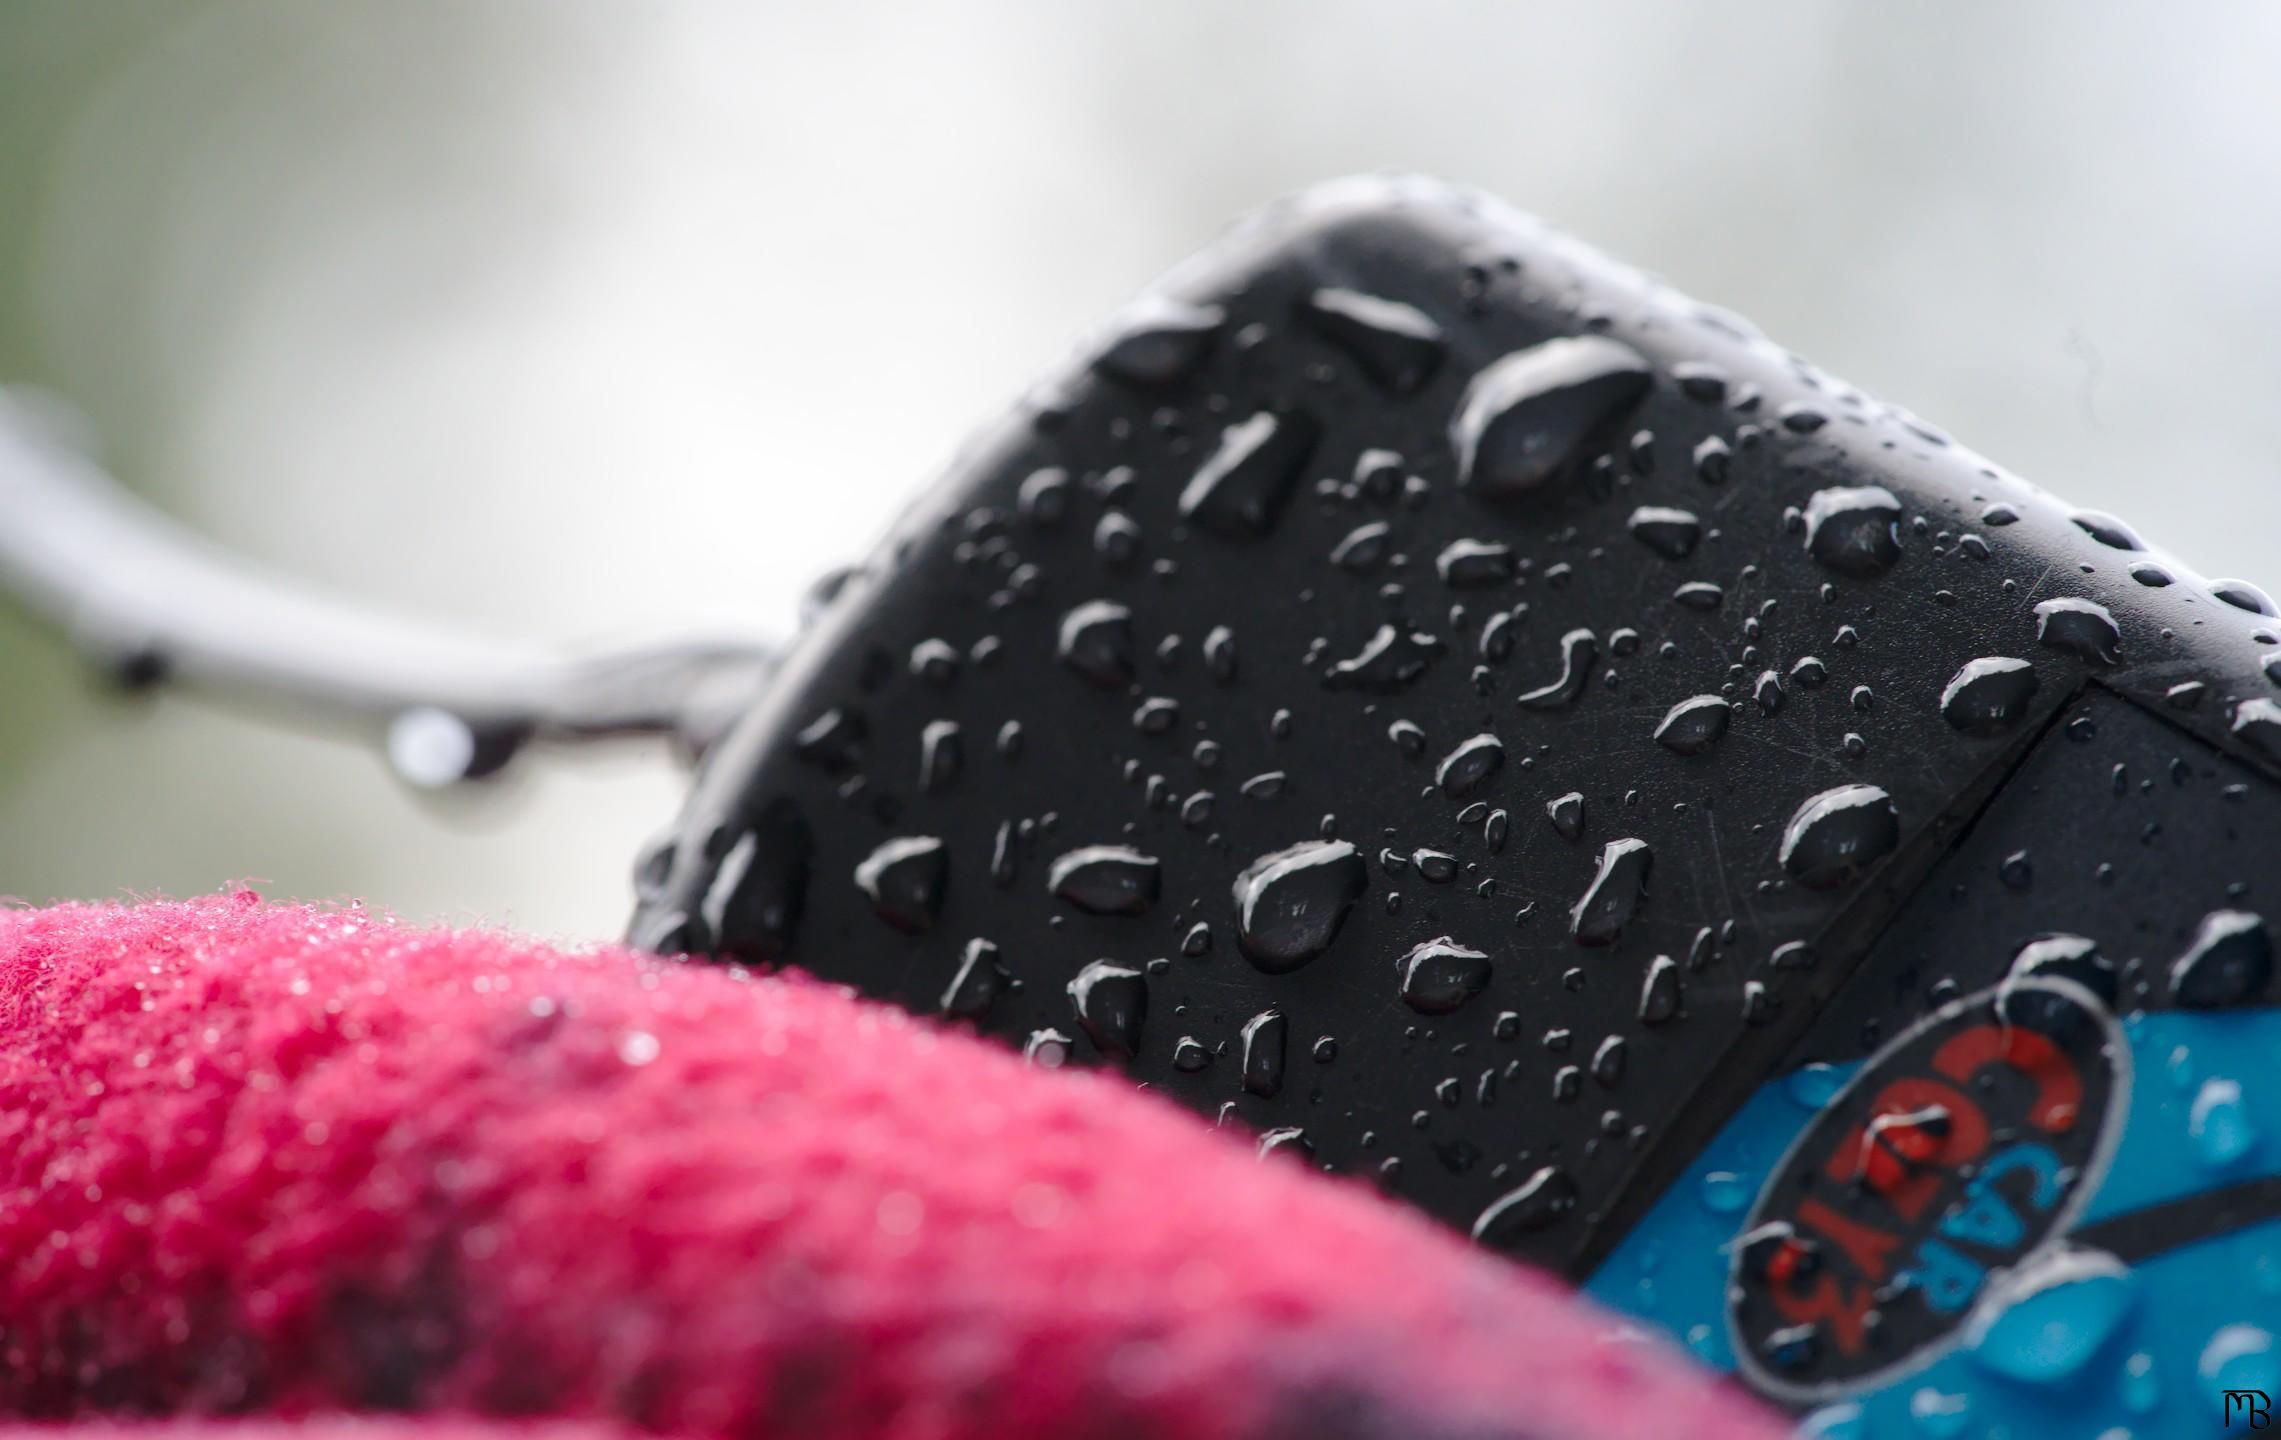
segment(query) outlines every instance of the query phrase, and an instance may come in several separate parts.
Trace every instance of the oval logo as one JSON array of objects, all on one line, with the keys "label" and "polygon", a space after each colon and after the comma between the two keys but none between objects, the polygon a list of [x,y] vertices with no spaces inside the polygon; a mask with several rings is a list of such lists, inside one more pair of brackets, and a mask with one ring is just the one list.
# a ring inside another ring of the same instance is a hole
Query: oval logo
[{"label": "oval logo", "polygon": [[2069,980],[2017,980],[1943,1007],[1881,1050],[1804,1130],[1767,1181],[1734,1248],[1727,1316],[1739,1365],[1759,1389],[1787,1399],[1817,1401],[1868,1388],[1948,1347],[1993,1273],[2019,1264],[2063,1233],[2104,1169],[2126,1107],[2128,1052],[2112,1017],[2094,994]]}]

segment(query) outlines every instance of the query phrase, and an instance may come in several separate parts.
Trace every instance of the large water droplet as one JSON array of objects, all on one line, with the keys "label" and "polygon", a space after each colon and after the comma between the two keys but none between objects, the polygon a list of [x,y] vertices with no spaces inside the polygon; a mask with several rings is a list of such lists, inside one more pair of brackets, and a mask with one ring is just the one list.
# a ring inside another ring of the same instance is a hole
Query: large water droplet
[{"label": "large water droplet", "polygon": [[1561,637],[1561,672],[1552,682],[1516,696],[1516,703],[1524,708],[1544,710],[1560,708],[1573,704],[1581,695],[1589,679],[1591,668],[1597,656],[1597,641],[1592,631],[1580,628],[1569,631]]},{"label": "large water droplet", "polygon": [[2190,1108],[2188,1136],[2198,1158],[2209,1169],[2224,1169],[2236,1163],[2254,1147],[2259,1134],[2245,1104],[2240,1083],[2227,1078],[2215,1077],[2203,1081]]},{"label": "large water droplet", "polygon": [[1285,1067],[1289,1025],[1286,1016],[1270,1008],[1255,1015],[1243,1027],[1241,1033],[1241,1085],[1246,1092],[1271,1099],[1281,1092]]},{"label": "large water droplet", "polygon": [[1012,978],[1001,962],[999,947],[987,939],[977,938],[969,941],[962,954],[960,965],[940,997],[940,1008],[945,1015],[976,1020],[984,1019]]},{"label": "large water droplet", "polygon": [[948,875],[948,855],[943,840],[929,835],[893,838],[877,847],[855,870],[855,880],[881,919],[898,929],[915,935],[930,929],[939,915]]},{"label": "large water droplet", "polygon": [[2098,602],[2067,596],[2041,602],[2034,608],[2038,619],[2038,641],[2045,645],[2073,652],[2094,663],[2113,664],[2120,658],[2121,632],[2110,612]]},{"label": "large water droplet", "polygon": [[1452,799],[1463,798],[1481,789],[1502,767],[1505,756],[1503,744],[1495,734],[1481,733],[1461,742],[1442,760],[1436,771],[1436,782],[1445,796]]},{"label": "large water droplet", "polygon": [[1516,568],[1516,560],[1511,547],[1503,543],[1473,539],[1459,539],[1446,546],[1435,559],[1437,572],[1446,585],[1456,589],[1481,588],[1503,584],[1512,579]]},{"label": "large water droplet", "polygon": [[2146,549],[2144,542],[2126,523],[2107,513],[2083,509],[2070,515],[2074,524],[2100,543],[2115,549],[2136,552]]},{"label": "large water droplet", "polygon": [[1565,840],[1573,841],[1581,837],[1585,822],[1585,797],[1579,792],[1569,792],[1547,803],[1546,812],[1556,832]]},{"label": "large water droplet", "polygon": [[1812,889],[1831,889],[1847,884],[1898,847],[1900,835],[1898,810],[1887,793],[1874,785],[1854,784],[1820,792],[1801,805],[1786,827],[1779,853],[1781,868],[1800,884]]},{"label": "large water droplet", "polygon": [[2210,594],[2227,604],[2254,614],[2271,617],[2279,613],[2273,600],[2263,589],[2245,580],[2233,579],[2221,579],[2210,582]]},{"label": "large water droplet", "polygon": [[1535,1170],[1522,1184],[1502,1196],[1483,1211],[1473,1225],[1472,1236],[1477,1241],[1497,1250],[1511,1251],[1526,1243],[1529,1237],[1552,1227],[1574,1210],[1579,1196],[1576,1183],[1563,1168],[1547,1165]]},{"label": "large water droplet", "polygon": [[1390,526],[1385,522],[1371,522],[1356,527],[1332,551],[1330,557],[1333,564],[1348,571],[1359,574],[1374,571],[1384,563],[1390,548]]},{"label": "large water droplet", "polygon": [[1989,1284],[1968,1323],[1963,1343],[1966,1351],[1981,1367],[2019,1382],[2052,1385],[2076,1375],[2124,1321],[2135,1304],[2137,1287],[2129,1269],[2113,1256],[2100,1251],[2061,1248],[2004,1273]]},{"label": "large water droplet", "polygon": [[1136,1053],[1147,1010],[1148,992],[1145,976],[1137,970],[1104,960],[1089,963],[1069,982],[1068,989],[1080,1025],[1104,1055],[1130,1060]]},{"label": "large water droplet", "polygon": [[1327,950],[1367,883],[1367,865],[1354,846],[1344,841],[1317,840],[1303,843],[1260,857],[1240,875],[1234,886],[1239,949],[1261,971],[1278,975],[1298,968]]},{"label": "large water droplet", "polygon": [[1351,356],[1373,380],[1395,394],[1411,394],[1423,386],[1438,366],[1444,352],[1442,329],[1428,315],[1413,306],[1347,289],[1327,287],[1314,290],[1300,306],[1301,317],[1313,329]]},{"label": "large water droplet", "polygon": [[758,962],[780,961],[790,946],[803,910],[811,869],[813,834],[800,809],[792,801],[780,799],[768,805],[724,855],[700,903],[699,914],[716,940],[716,950],[740,959]]},{"label": "large water droplet", "polygon": [[1644,1025],[1655,1026],[1666,1023],[1678,1013],[1681,997],[1678,963],[1669,956],[1656,956],[1644,977],[1637,1016]]},{"label": "large water droplet", "polygon": [[1459,944],[1446,935],[1417,945],[1401,960],[1399,994],[1412,1009],[1427,1016],[1452,1013],[1486,988],[1492,973],[1487,954]]},{"label": "large water droplet", "polygon": [[1810,497],[1805,512],[1807,552],[1818,562],[1841,573],[1856,576],[1872,576],[1888,570],[1901,556],[1897,527],[1902,514],[1901,504],[1891,492],[1879,486],[1824,488]]},{"label": "large water droplet", "polygon": [[2205,915],[2185,953],[2172,965],[2170,976],[2173,1002],[2182,1007],[2196,1009],[2222,1008],[2263,999],[2274,969],[2271,937],[2259,915],[2239,910],[2216,910]]},{"label": "large water droplet", "polygon": [[963,750],[959,724],[948,720],[937,720],[928,723],[922,730],[919,787],[923,793],[940,793],[955,783],[963,767]]},{"label": "large water droplet", "polygon": [[1633,917],[1644,894],[1653,854],[1644,839],[1624,838],[1608,842],[1602,849],[1592,882],[1572,910],[1572,938],[1589,946],[1611,946]]},{"label": "large water droplet", "polygon": [[1192,477],[1179,498],[1179,514],[1202,530],[1230,539],[1252,539],[1268,534],[1296,485],[1318,438],[1319,428],[1308,416],[1294,412],[1263,411],[1226,428],[1216,449]]},{"label": "large water droplet", "polygon": [[496,774],[513,758],[529,735],[523,727],[480,726],[436,706],[415,706],[397,715],[389,726],[386,748],[391,769],[402,782],[415,788],[434,790]]},{"label": "large water droplet", "polygon": [[1134,640],[1129,609],[1104,599],[1077,605],[1064,615],[1058,630],[1057,658],[1094,684],[1106,689],[1123,689],[1134,679]]},{"label": "large water droplet", "polygon": [[796,733],[793,744],[794,752],[802,760],[829,775],[843,777],[854,773],[861,766],[864,744],[868,737],[868,723],[860,712],[832,706]]},{"label": "large water droplet", "polygon": [[[2053,978],[2071,980],[2111,1005],[2117,999],[2119,978],[2112,962],[2102,955],[2093,941],[2081,935],[2055,932],[2036,935],[2017,948],[2006,975],[2007,982]],[[2035,993],[2050,999],[2055,993],[2044,989]],[[2017,1018],[2009,1005],[2002,1012],[2009,1018]]]},{"label": "large water droplet", "polygon": [[1217,307],[1189,305],[1163,298],[1152,298],[1138,303],[1127,315],[1120,333],[1095,358],[1092,365],[1098,373],[1133,384],[1151,388],[1167,386],[1181,379],[1201,362],[1225,322],[1225,313]]},{"label": "large water droplet", "polygon": [[1049,871],[1049,888],[1055,896],[1090,914],[1135,916],[1147,913],[1161,894],[1161,868],[1157,859],[1122,845],[1092,845],[1068,852],[1055,859]]},{"label": "large water droplet", "polygon": [[1682,755],[1694,756],[1707,752],[1727,731],[1731,718],[1731,707],[1728,701],[1716,695],[1698,695],[1678,703],[1669,710],[1654,732],[1654,738],[1668,749]]},{"label": "large water droplet", "polygon": [[2024,660],[2004,657],[1984,657],[1968,661],[1949,681],[1940,700],[1940,713],[1954,728],[1972,735],[1993,735],[2008,729],[2023,716],[2039,684],[2032,666]]},{"label": "large water droplet", "polygon": [[2256,1390],[2270,1396],[2281,1391],[2281,1353],[2271,1332],[2257,1325],[2239,1323],[2226,1325],[2214,1333],[2198,1357],[2197,1370],[2214,1411],[2223,1412],[2227,1391]]},{"label": "large water droplet", "polygon": [[1333,665],[1323,679],[1327,689],[1356,689],[1378,693],[1394,693],[1407,687],[1422,675],[1432,660],[1446,648],[1438,638],[1427,634],[1407,631],[1388,624],[1380,626],[1356,654]]},{"label": "large water droplet", "polygon": [[1649,385],[1649,366],[1634,349],[1601,335],[1551,340],[1504,356],[1476,374],[1465,391],[1451,425],[1451,441],[1456,452],[1461,486],[1480,494],[1501,496],[1525,493],[1563,468],[1586,439],[1636,402]]},{"label": "large water droplet", "polygon": [[1705,1208],[1715,1214],[1729,1215],[1741,1212],[1752,1198],[1753,1189],[1747,1178],[1733,1171],[1709,1171],[1702,1177],[1701,1198]]},{"label": "large water droplet", "polygon": [[1629,533],[1653,552],[1671,560],[1684,559],[1694,551],[1702,536],[1702,526],[1699,518],[1689,511],[1668,507],[1640,506],[1633,511],[1627,523]]},{"label": "large water droplet", "polygon": [[2270,758],[2281,762],[2281,707],[2270,698],[2260,697],[2239,702],[2234,709],[2230,730],[2232,734]]}]

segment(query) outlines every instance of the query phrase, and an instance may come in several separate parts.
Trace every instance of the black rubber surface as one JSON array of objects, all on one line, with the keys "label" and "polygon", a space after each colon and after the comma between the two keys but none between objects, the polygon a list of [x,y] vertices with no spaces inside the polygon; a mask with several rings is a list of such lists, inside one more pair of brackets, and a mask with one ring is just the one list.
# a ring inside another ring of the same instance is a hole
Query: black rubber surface
[{"label": "black rubber surface", "polygon": [[[2241,956],[2262,943],[2281,822],[2281,622],[2253,586],[2209,582],[1784,352],[1752,330],[1494,204],[1423,181],[1350,181],[1270,208],[1174,275],[927,492],[875,558],[830,591],[767,699],[712,753],[680,821],[643,863],[634,939],[661,948],[800,965],[1074,1063],[1105,1063],[1330,1169],[1364,1173],[1446,1221],[1533,1260],[1585,1275],[1753,1090],[1802,1059],[1861,1056],[1954,996],[1991,984],[2043,932],[2095,937],[2039,956],[2118,1006],[2267,1003],[2269,974]],[[2202,976],[2175,982],[2173,961],[2221,911],[2254,929]]]}]

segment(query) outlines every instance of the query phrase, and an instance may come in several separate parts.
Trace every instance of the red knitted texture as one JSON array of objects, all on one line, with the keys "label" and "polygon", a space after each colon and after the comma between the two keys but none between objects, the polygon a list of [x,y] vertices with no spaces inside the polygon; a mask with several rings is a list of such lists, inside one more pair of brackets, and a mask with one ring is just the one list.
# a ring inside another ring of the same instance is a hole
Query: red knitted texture
[{"label": "red knitted texture", "polygon": [[568,954],[505,934],[404,929],[362,911],[264,905],[249,892],[205,901],[0,912],[0,1412],[23,1416],[411,1411],[581,1418],[664,1432],[842,1440],[1458,1437],[1773,1437],[1780,1427],[1737,1395],[1563,1293],[1364,1190],[1273,1160],[1106,1075],[1038,1072],[1005,1051],[805,978],[658,961],[613,948]]}]

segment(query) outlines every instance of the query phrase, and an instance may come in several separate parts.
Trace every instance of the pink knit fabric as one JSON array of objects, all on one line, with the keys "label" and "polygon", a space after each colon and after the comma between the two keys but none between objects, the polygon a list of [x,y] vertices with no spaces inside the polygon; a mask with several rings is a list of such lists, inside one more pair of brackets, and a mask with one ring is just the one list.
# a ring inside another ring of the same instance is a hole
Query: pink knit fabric
[{"label": "pink knit fabric", "polygon": [[0,1424],[0,1440],[633,1440],[638,1433],[607,1425],[548,1421],[497,1421],[471,1417],[435,1416],[404,1418],[327,1415],[294,1420],[202,1420],[134,1422],[89,1421],[77,1424]]},{"label": "pink knit fabric", "polygon": [[464,1417],[375,1418],[346,1416],[314,1416],[299,1420],[232,1420],[157,1422],[120,1422],[92,1421],[74,1425],[12,1425],[0,1421],[0,1440],[631,1440],[636,1433],[615,1427],[571,1422],[496,1421]]},{"label": "pink knit fabric", "polygon": [[663,962],[614,949],[565,954],[503,933],[407,930],[361,911],[266,905],[246,893],[194,902],[0,912],[0,1413],[24,1416],[412,1411],[593,1420],[670,1433],[845,1440],[961,1440],[965,1437],[1403,1437],[1407,1440],[1775,1436],[1780,1427],[1740,1397],[1564,1294],[1365,1191],[1274,1161],[1107,1076],[1037,1072],[1010,1054],[805,978]]}]

